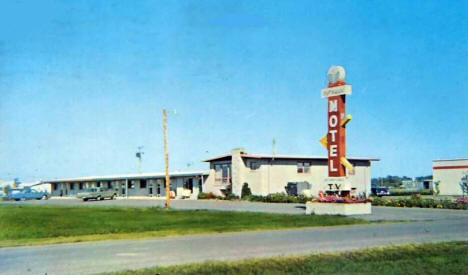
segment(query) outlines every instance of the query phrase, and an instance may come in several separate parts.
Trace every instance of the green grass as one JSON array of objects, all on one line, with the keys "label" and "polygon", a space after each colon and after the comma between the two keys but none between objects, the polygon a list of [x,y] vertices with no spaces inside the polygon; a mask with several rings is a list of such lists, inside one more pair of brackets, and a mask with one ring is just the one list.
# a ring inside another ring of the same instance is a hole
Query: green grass
[{"label": "green grass", "polygon": [[282,257],[231,262],[207,262],[203,263],[160,268],[155,268],[106,274],[121,275],[135,274],[142,275],[162,274],[166,275],[175,274],[274,274],[377,274],[419,274],[423,275],[438,274],[468,274],[468,242],[451,242],[435,244],[410,245],[395,247],[377,248],[337,254],[327,254],[296,257]]},{"label": "green grass", "polygon": [[120,239],[150,238],[196,234],[259,230],[272,230],[279,229],[358,224],[369,223],[358,219],[334,216],[324,216],[286,215],[240,212],[202,211],[186,211],[166,210],[159,208],[94,207],[93,208],[81,207],[32,206],[0,206],[0,247],[7,246],[45,244]]}]

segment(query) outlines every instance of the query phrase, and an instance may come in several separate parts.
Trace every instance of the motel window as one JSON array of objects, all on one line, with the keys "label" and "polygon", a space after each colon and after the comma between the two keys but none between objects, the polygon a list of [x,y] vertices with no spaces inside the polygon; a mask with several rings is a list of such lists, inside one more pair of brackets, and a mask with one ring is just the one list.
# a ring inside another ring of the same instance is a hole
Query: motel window
[{"label": "motel window", "polygon": [[128,182],[128,189],[134,189],[135,188],[135,184],[134,181],[130,180]]},{"label": "motel window", "polygon": [[70,190],[74,190],[74,183],[70,183]]},{"label": "motel window", "polygon": [[216,164],[215,166],[214,164],[215,172],[215,181],[220,184],[229,184],[231,181],[231,165],[229,164]]},{"label": "motel window", "polygon": [[297,165],[297,172],[300,173],[310,173],[310,169],[311,163],[309,162],[298,162]]},{"label": "motel window", "polygon": [[57,190],[57,185],[58,184],[54,183],[52,185],[52,190]]},{"label": "motel window", "polygon": [[214,165],[215,173],[215,182],[218,183],[222,182],[222,165],[218,164],[216,164]]},{"label": "motel window", "polygon": [[146,188],[147,184],[146,180],[140,180],[140,188]]},{"label": "motel window", "polygon": [[79,190],[82,190],[83,188],[83,183],[79,183]]},{"label": "motel window", "polygon": [[249,166],[251,170],[256,170],[260,168],[260,163],[258,162],[250,162]]},{"label": "motel window", "polygon": [[101,183],[99,182],[97,182],[96,185],[96,187],[101,187]]}]

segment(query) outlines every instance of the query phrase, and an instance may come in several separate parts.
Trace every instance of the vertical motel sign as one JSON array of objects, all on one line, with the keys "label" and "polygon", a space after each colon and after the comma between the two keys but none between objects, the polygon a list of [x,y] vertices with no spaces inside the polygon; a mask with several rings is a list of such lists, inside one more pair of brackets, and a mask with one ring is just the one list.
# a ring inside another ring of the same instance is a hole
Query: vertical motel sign
[{"label": "vertical motel sign", "polygon": [[346,177],[346,169],[353,171],[355,169],[346,158],[346,124],[352,119],[351,115],[346,116],[346,95],[351,95],[352,91],[351,85],[346,85],[345,80],[345,71],[343,67],[339,66],[334,66],[329,69],[327,76],[329,81],[328,88],[322,90],[322,98],[328,98],[328,131],[326,136],[319,141],[328,151],[328,174],[329,178],[342,178]]}]

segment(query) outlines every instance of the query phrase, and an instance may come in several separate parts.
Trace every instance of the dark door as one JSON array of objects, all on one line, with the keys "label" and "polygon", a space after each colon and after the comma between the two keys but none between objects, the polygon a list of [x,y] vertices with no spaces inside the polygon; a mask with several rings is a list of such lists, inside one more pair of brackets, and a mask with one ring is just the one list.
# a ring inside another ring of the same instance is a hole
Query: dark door
[{"label": "dark door", "polygon": [[194,179],[190,178],[186,181],[185,188],[188,189],[190,189],[193,193],[193,180]]}]

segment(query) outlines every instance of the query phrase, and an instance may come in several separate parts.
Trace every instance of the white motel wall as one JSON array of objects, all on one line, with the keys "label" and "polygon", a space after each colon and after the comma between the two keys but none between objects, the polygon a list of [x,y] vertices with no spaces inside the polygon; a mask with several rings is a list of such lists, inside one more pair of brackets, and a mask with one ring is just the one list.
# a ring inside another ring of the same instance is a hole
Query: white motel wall
[{"label": "white motel wall", "polygon": [[468,159],[448,159],[444,160],[433,160],[433,185],[435,190],[437,184],[439,187],[440,195],[463,195],[462,187],[461,186],[462,178],[468,174]]},{"label": "white motel wall", "polygon": [[[328,174],[328,158],[322,157],[267,155],[258,155],[248,154],[244,148],[233,149],[232,153],[205,160],[210,166],[209,171],[182,172],[171,173],[171,189],[175,194],[177,198],[185,198],[196,199],[200,192],[207,193],[211,192],[220,196],[226,195],[228,187],[232,185],[232,193],[240,197],[243,184],[247,183],[253,195],[266,195],[276,193],[286,193],[286,186],[290,183],[305,183],[309,187],[307,193],[316,197],[320,190],[325,191],[330,189],[325,180]],[[117,195],[123,197],[134,197],[138,196],[159,197],[165,197],[165,173],[155,173],[153,174],[138,174],[59,179],[43,182],[51,185],[51,195],[57,197],[72,197],[82,190],[93,187],[103,187],[115,190]],[[371,162],[379,159],[365,158],[347,158],[355,167],[354,173],[348,173],[347,177],[352,187],[356,189],[356,193],[370,195],[371,171]]]},{"label": "white motel wall", "polygon": [[[300,183],[307,182],[310,186],[310,194],[317,197],[319,190],[326,191],[330,187],[325,183],[328,173],[328,159],[324,157],[290,156],[272,155],[258,155],[248,154],[245,149],[240,148],[232,150],[232,153],[205,160],[210,163],[210,168],[209,175],[204,186],[204,192],[212,192],[218,195],[223,195],[229,184],[232,184],[232,193],[240,197],[243,184],[246,182],[254,195],[266,195],[274,193],[285,193],[288,183]],[[347,175],[349,181],[358,194],[363,194],[370,195],[371,181],[371,162],[379,159],[365,158],[347,158],[355,166],[355,172]]]}]

